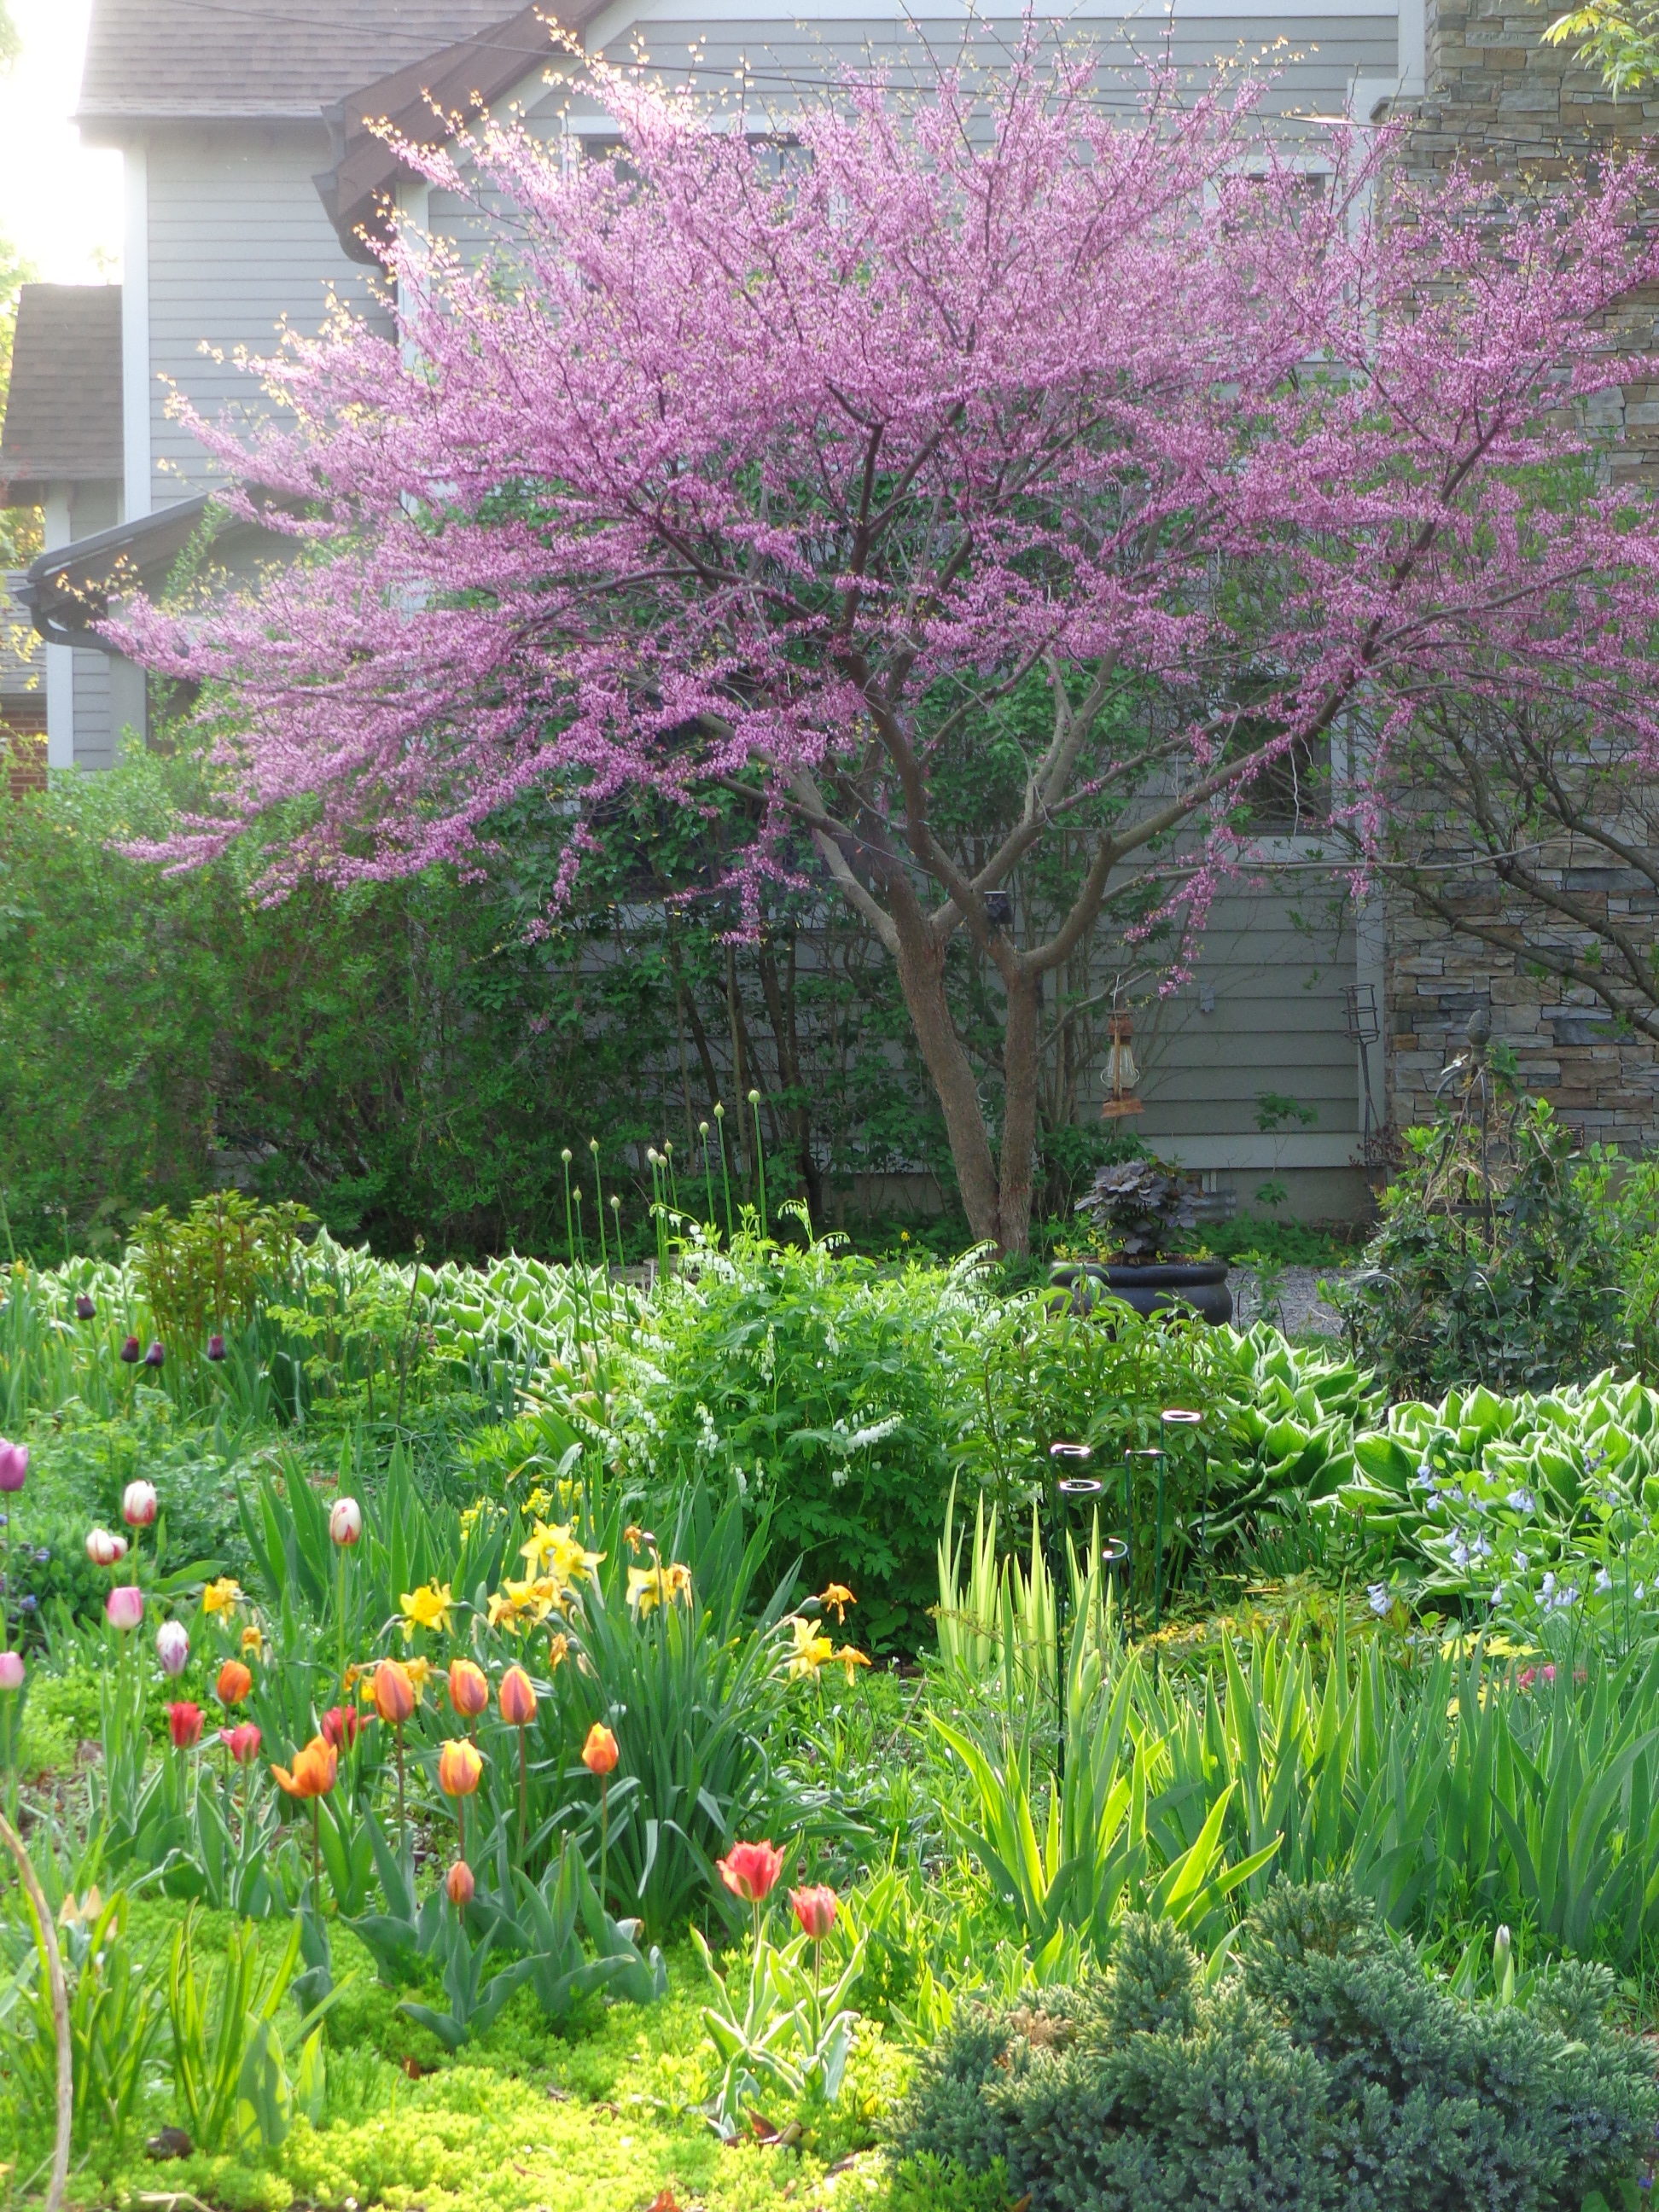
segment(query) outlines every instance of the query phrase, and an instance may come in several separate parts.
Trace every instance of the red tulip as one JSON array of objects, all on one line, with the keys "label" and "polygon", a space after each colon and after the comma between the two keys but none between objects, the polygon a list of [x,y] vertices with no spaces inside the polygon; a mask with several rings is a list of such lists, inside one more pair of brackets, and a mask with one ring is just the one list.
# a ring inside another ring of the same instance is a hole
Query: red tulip
[{"label": "red tulip", "polygon": [[838,1901],[836,1893],[827,1885],[813,1885],[790,1891],[790,1904],[800,1928],[815,1942],[820,1942],[831,1930],[837,1917]]},{"label": "red tulip", "polygon": [[219,1731],[220,1740],[228,1748],[231,1756],[239,1765],[248,1765],[258,1757],[262,1738],[260,1728],[252,1723],[242,1723],[234,1727]]},{"label": "red tulip", "polygon": [[201,1706],[191,1701],[180,1701],[168,1704],[166,1708],[173,1747],[181,1752],[192,1747],[200,1741],[204,1725],[204,1714]]},{"label": "red tulip", "polygon": [[349,1708],[337,1705],[325,1711],[321,1718],[320,1728],[323,1738],[337,1750],[351,1748],[362,1725],[362,1715]]},{"label": "red tulip", "polygon": [[784,1853],[767,1839],[754,1844],[740,1843],[733,1846],[727,1856],[716,1862],[717,1869],[726,1888],[750,1905],[763,1903],[779,1880],[784,1863]]}]

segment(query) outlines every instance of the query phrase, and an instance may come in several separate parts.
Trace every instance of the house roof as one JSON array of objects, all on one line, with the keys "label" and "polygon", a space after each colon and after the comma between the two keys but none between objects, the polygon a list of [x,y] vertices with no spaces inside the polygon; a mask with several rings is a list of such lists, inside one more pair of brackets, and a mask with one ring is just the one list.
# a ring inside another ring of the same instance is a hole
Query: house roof
[{"label": "house roof", "polygon": [[76,121],[91,127],[183,118],[318,119],[320,112],[367,83],[436,55],[503,21],[509,10],[501,0],[94,0]]},{"label": "house roof", "polygon": [[532,4],[447,48],[356,88],[329,111],[335,137],[335,164],[314,180],[347,253],[363,261],[374,258],[361,234],[383,231],[385,207],[401,167],[382,136],[387,124],[412,143],[439,146],[453,135],[453,119],[495,101],[555,56],[552,22],[574,36],[599,13],[605,0],[533,1]]},{"label": "house roof", "polygon": [[118,286],[28,284],[21,288],[9,390],[0,441],[0,496],[13,504],[39,504],[49,483],[118,480],[123,474],[121,362],[121,291]]}]

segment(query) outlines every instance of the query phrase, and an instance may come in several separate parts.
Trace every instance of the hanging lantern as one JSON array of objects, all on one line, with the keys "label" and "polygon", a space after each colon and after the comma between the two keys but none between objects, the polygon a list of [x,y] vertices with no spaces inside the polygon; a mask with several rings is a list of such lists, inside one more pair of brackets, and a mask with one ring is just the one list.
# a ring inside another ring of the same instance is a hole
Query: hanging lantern
[{"label": "hanging lantern", "polygon": [[1106,1065],[1106,1095],[1100,1111],[1102,1119],[1116,1119],[1144,1112],[1144,1103],[1135,1093],[1140,1074],[1133,1053],[1133,1020],[1131,1015],[1115,1012],[1109,1016],[1108,1024],[1109,1044]]}]

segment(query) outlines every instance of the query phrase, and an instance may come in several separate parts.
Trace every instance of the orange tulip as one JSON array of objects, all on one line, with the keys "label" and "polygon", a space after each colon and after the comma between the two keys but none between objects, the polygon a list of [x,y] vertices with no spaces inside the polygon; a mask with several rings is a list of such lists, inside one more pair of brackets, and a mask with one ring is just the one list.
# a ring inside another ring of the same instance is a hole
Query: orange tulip
[{"label": "orange tulip", "polygon": [[416,1688],[405,1666],[395,1660],[389,1659],[380,1662],[373,1677],[372,1698],[380,1719],[388,1724],[399,1727],[411,1717],[416,1705]]},{"label": "orange tulip", "polygon": [[250,1693],[253,1686],[253,1678],[250,1669],[239,1660],[227,1660],[219,1671],[216,1684],[216,1697],[228,1709],[241,1703]]},{"label": "orange tulip", "polygon": [[582,1762],[594,1776],[605,1777],[614,1771],[619,1760],[619,1751],[616,1737],[603,1723],[595,1723],[590,1730],[581,1753]]},{"label": "orange tulip", "polygon": [[527,1727],[535,1718],[538,1700],[531,1679],[521,1667],[514,1666],[503,1676],[498,1692],[501,1717],[508,1724],[521,1729]]},{"label": "orange tulip", "polygon": [[447,1741],[441,1751],[438,1775],[441,1788],[447,1796],[462,1797],[473,1794],[478,1787],[484,1765],[481,1755],[471,1741],[460,1739]]},{"label": "orange tulip", "polygon": [[315,1737],[295,1755],[292,1772],[274,1764],[271,1771],[284,1792],[302,1800],[314,1800],[330,1792],[336,1783],[338,1755],[337,1749],[319,1735]]},{"label": "orange tulip", "polygon": [[474,1719],[487,1709],[489,1698],[489,1680],[481,1668],[471,1660],[459,1658],[452,1662],[448,1672],[448,1692],[453,1710],[463,1718]]},{"label": "orange tulip", "polygon": [[451,1902],[459,1909],[463,1909],[472,1900],[476,1887],[475,1879],[469,1865],[463,1859],[452,1865],[446,1878],[446,1889]]}]

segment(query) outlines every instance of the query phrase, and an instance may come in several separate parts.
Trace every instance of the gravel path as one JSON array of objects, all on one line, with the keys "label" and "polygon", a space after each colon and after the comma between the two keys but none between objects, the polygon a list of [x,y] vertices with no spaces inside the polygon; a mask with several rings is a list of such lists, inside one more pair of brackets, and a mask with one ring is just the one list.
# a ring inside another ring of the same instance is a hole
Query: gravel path
[{"label": "gravel path", "polygon": [[[1336,1312],[1318,1296],[1318,1285],[1322,1279],[1341,1281],[1346,1270],[1307,1267],[1286,1267],[1279,1280],[1279,1314],[1265,1316],[1276,1321],[1289,1337],[1307,1334],[1340,1335],[1340,1323]],[[1256,1276],[1252,1269],[1236,1266],[1229,1278],[1235,1304],[1235,1326],[1246,1329],[1262,1316]]]}]

